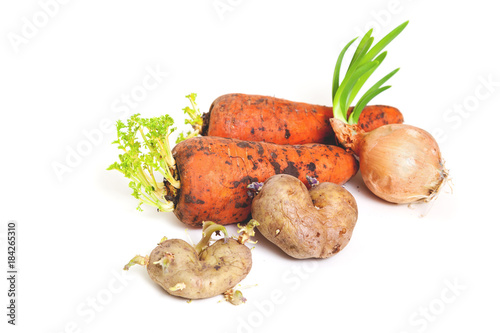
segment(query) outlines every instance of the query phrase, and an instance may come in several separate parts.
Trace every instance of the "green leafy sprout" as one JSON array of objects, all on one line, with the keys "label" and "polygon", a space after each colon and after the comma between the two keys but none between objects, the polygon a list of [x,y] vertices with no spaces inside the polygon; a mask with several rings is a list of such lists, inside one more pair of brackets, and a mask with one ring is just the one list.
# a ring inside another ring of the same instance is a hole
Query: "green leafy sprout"
[{"label": "green leafy sprout", "polygon": [[[133,191],[132,195],[139,200],[138,210],[142,211],[141,205],[145,203],[157,208],[157,210],[167,212],[175,209],[172,199],[180,187],[180,182],[176,173],[176,167],[169,142],[169,137],[176,129],[172,127],[174,122],[170,116],[166,115],[147,119],[141,118],[139,114],[135,114],[128,119],[126,124],[119,119],[116,124],[117,134],[117,140],[113,142],[122,152],[119,156],[119,161],[109,166],[107,170],[117,170],[131,180],[129,186]],[[158,181],[155,176],[155,172],[163,177],[163,181]]]},{"label": "green leafy sprout", "polygon": [[378,81],[359,98],[350,116],[347,116],[348,109],[365,83],[386,57],[387,51],[381,52],[385,47],[402,32],[409,22],[407,21],[397,27],[379,41],[378,43],[371,47],[374,40],[372,36],[373,29],[369,30],[360,41],[356,49],[342,82],[340,82],[340,70],[343,59],[346,52],[349,48],[358,38],[357,36],[347,44],[341,52],[337,60],[334,71],[332,91],[333,109],[333,116],[345,123],[352,124],[356,124],[364,107],[376,96],[382,92],[390,88],[390,86],[381,86],[400,70],[398,68],[391,72]]},{"label": "green leafy sprout", "polygon": [[185,121],[185,124],[192,126],[193,130],[186,133],[180,133],[177,139],[176,144],[189,138],[197,136],[200,132],[203,124],[203,120],[199,109],[196,103],[197,94],[192,93],[184,97],[186,97],[190,101],[191,107],[185,107],[183,110],[188,117]]}]

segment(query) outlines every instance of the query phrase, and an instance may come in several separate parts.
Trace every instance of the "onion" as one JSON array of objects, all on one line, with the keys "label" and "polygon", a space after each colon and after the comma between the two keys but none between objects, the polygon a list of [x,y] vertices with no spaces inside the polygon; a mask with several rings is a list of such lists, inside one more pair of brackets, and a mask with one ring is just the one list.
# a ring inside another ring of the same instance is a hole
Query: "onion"
[{"label": "onion", "polygon": [[356,125],[349,125],[333,117],[330,121],[339,141],[347,148],[352,150],[359,158],[361,175],[367,187],[377,196],[387,201],[395,203],[409,203],[425,201],[429,201],[435,198],[448,176],[448,171],[445,169],[438,144],[432,136],[424,130],[414,126],[403,124],[394,124],[382,126],[370,132],[364,132]]},{"label": "onion", "polygon": [[347,115],[349,107],[362,87],[373,73],[386,58],[387,51],[380,53],[386,46],[404,30],[408,23],[407,21],[398,26],[373,46],[372,30],[368,31],[360,41],[342,81],[340,79],[340,71],[344,55],[357,38],[350,41],[340,53],[335,66],[332,91],[333,109],[333,117],[330,121],[339,143],[351,150],[359,157],[360,169],[364,182],[373,193],[384,200],[395,203],[409,203],[432,200],[436,196],[448,177],[448,173],[444,165],[438,145],[434,139],[428,132],[413,126],[401,124],[386,125],[366,133],[357,125],[361,112],[370,100],[391,86],[382,86],[400,70],[395,69],[371,86],[358,100],[351,114]]}]

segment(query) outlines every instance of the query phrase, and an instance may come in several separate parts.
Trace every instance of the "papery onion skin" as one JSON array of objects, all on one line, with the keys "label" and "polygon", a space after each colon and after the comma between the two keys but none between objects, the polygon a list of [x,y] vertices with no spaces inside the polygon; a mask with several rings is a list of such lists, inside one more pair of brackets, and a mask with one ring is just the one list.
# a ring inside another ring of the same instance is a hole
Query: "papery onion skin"
[{"label": "papery onion skin", "polygon": [[386,125],[364,135],[359,147],[358,154],[360,161],[360,170],[363,179],[368,188],[377,196],[387,201],[395,203],[408,203],[431,200],[437,193],[445,180],[447,175],[438,144],[430,134],[424,130],[410,125],[399,124],[397,125]]}]

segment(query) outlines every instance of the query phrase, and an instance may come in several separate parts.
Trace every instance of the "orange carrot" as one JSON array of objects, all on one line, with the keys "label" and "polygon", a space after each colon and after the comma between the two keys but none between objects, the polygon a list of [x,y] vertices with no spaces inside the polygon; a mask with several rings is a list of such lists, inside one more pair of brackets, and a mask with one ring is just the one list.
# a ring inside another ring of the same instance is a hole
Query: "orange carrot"
[{"label": "orange carrot", "polygon": [[[274,174],[289,174],[298,178],[307,185],[307,176],[316,178],[320,182],[330,182],[340,184],[347,182],[358,171],[358,162],[353,156],[338,146],[317,144],[297,145],[278,145],[270,143],[245,141],[218,137],[194,137],[181,142],[170,150],[168,137],[173,120],[168,116],[146,119],[134,115],[126,125],[119,120],[117,125],[118,137],[117,144],[123,153],[119,155],[120,161],[111,165],[109,169],[116,169],[132,180],[129,185],[133,190],[133,196],[140,200],[140,205],[144,203],[154,206],[160,211],[173,211],[182,222],[192,226],[201,226],[203,221],[211,221],[221,224],[228,224],[246,221],[250,218],[252,200],[248,195],[247,186],[254,182],[263,182]],[[154,172],[161,173],[163,181],[155,179]]]},{"label": "orange carrot", "polygon": [[[360,116],[358,123],[359,127],[364,131],[369,132],[375,129],[384,125],[393,124],[400,124],[404,122],[403,116],[399,110],[393,107],[381,105],[373,105],[371,106],[366,106],[363,110]],[[352,107],[348,109],[347,114],[348,116],[352,113],[353,109]]]},{"label": "orange carrot", "polygon": [[321,182],[330,182],[342,184],[349,180],[358,170],[357,161],[341,147],[317,144],[301,145],[278,145],[269,143],[245,141],[216,137],[197,137],[183,141],[174,147],[173,154],[178,168],[179,180],[181,184],[174,212],[179,219],[187,224],[200,226],[203,220],[208,220],[223,224],[242,222],[250,218],[251,206],[251,197],[249,199],[247,186],[254,182],[262,182],[274,174],[291,174],[307,184],[306,176],[314,177]]},{"label": "orange carrot", "polygon": [[[335,143],[335,136],[330,124],[329,119],[333,117],[332,107],[295,102],[267,96],[238,94],[229,94],[218,97],[212,104],[208,113],[203,115],[202,135],[235,138],[243,140],[271,142],[276,144]],[[376,105],[374,106],[366,106],[361,114],[360,125],[365,131],[370,131],[383,125],[403,122],[403,116],[399,110],[389,106]]]}]

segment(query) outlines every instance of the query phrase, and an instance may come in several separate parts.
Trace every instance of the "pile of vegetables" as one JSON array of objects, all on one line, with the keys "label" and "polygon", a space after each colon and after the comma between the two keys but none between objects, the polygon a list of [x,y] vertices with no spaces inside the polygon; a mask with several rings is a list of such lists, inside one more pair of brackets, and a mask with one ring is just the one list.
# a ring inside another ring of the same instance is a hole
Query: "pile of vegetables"
[{"label": "pile of vegetables", "polygon": [[[180,221],[192,227],[203,227],[203,238],[198,245],[192,246],[181,240],[162,240],[149,256],[135,256],[124,269],[136,264],[146,266],[150,277],[170,294],[191,299],[204,298],[222,294],[233,304],[241,304],[245,298],[233,288],[249,273],[252,264],[250,250],[243,244],[254,234],[254,226],[267,239],[290,256],[298,259],[330,257],[343,249],[351,239],[358,216],[358,206],[354,197],[341,185],[349,181],[359,170],[366,186],[377,196],[391,203],[425,202],[435,198],[448,176],[438,145],[432,136],[424,130],[403,123],[403,115],[396,107],[368,104],[373,98],[391,87],[383,85],[400,70],[393,70],[370,87],[355,101],[365,84],[388,55],[384,49],[408,26],[406,21],[373,45],[372,29],[362,36],[341,81],[341,70],[345,54],[357,38],[350,41],[339,54],[334,71],[332,89],[332,107],[300,103],[267,96],[238,94],[223,95],[215,100],[207,113],[202,114],[196,103],[196,94],[187,95],[191,105],[183,109],[193,130],[179,135],[173,148],[169,142],[176,129],[170,115],[143,119],[138,113],[125,122],[117,121],[117,145],[120,151],[119,160],[108,168],[119,171],[128,179],[133,196],[139,200],[139,211],[143,204],[155,207],[159,212],[174,212]],[[237,223],[240,228],[238,240],[230,238],[224,225]],[[211,234],[223,232],[225,236],[210,245]]]}]

